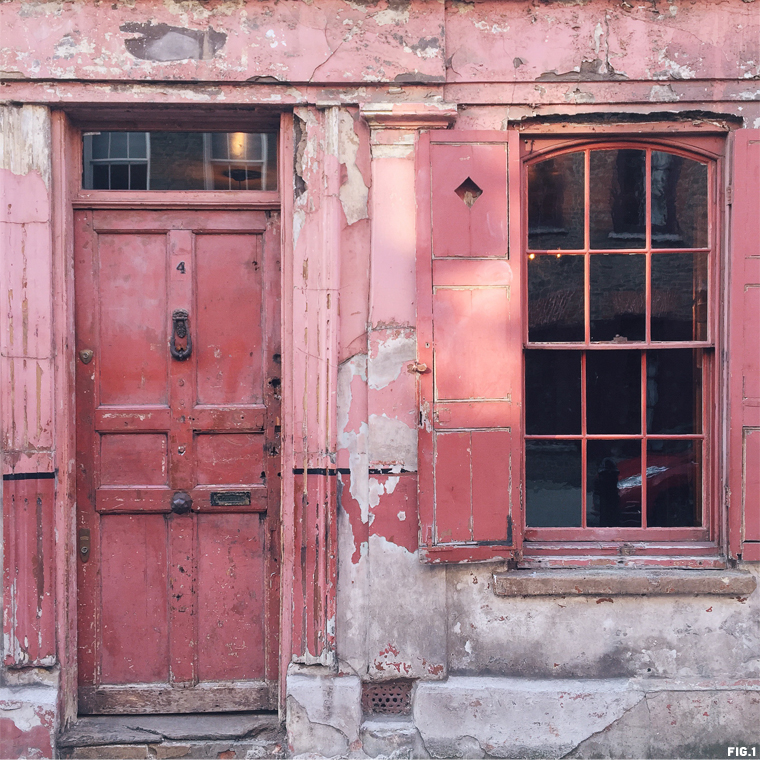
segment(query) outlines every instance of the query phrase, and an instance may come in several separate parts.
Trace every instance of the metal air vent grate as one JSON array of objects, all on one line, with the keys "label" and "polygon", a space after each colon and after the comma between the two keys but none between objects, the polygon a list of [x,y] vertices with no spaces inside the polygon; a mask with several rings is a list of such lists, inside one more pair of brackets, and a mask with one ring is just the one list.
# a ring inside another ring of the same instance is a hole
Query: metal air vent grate
[{"label": "metal air vent grate", "polygon": [[394,715],[407,714],[411,712],[411,693],[413,681],[406,679],[368,683],[363,683],[362,694],[362,707],[365,714],[379,714]]}]

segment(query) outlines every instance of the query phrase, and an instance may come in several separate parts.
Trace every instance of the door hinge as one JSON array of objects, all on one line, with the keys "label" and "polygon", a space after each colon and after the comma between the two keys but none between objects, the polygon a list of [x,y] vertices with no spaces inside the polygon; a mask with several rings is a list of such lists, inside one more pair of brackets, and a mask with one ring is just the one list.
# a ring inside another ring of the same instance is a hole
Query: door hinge
[{"label": "door hinge", "polygon": [[732,205],[733,201],[733,185],[728,185],[725,192],[726,202],[727,205]]}]

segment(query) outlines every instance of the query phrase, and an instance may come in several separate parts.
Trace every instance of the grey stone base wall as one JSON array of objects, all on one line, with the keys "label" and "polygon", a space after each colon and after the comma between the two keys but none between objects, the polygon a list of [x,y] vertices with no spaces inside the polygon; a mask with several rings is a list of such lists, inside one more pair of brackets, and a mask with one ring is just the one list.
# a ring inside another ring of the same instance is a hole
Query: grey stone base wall
[{"label": "grey stone base wall", "polygon": [[361,715],[361,683],[357,676],[300,673],[289,675],[287,726],[289,749],[294,756],[365,758],[369,757],[408,758],[728,758],[729,746],[756,746],[755,753],[760,754],[760,681],[641,679],[538,679],[487,677],[452,677],[440,682],[419,682],[414,689],[412,714],[407,717],[369,717]]}]

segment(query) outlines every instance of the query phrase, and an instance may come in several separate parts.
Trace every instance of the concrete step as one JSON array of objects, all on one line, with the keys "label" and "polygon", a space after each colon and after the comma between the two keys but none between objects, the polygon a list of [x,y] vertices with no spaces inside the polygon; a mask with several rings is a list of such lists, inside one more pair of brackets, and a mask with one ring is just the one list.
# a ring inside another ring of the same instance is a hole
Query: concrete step
[{"label": "concrete step", "polygon": [[86,760],[129,760],[133,758],[184,758],[188,760],[196,758],[248,759],[267,758],[283,758],[288,755],[284,729],[275,713],[235,713],[230,714],[141,715],[97,716],[82,717],[59,736],[57,744],[59,757]]}]

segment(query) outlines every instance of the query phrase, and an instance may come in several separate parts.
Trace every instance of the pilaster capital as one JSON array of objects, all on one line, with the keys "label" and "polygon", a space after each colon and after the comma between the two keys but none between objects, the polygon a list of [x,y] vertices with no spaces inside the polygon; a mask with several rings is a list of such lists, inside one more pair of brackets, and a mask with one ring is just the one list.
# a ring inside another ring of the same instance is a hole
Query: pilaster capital
[{"label": "pilaster capital", "polygon": [[457,114],[457,105],[443,102],[431,103],[391,103],[379,102],[377,103],[365,103],[360,106],[360,112],[372,130],[385,129],[405,130],[410,131],[424,129],[436,129],[447,128],[455,121]]}]

